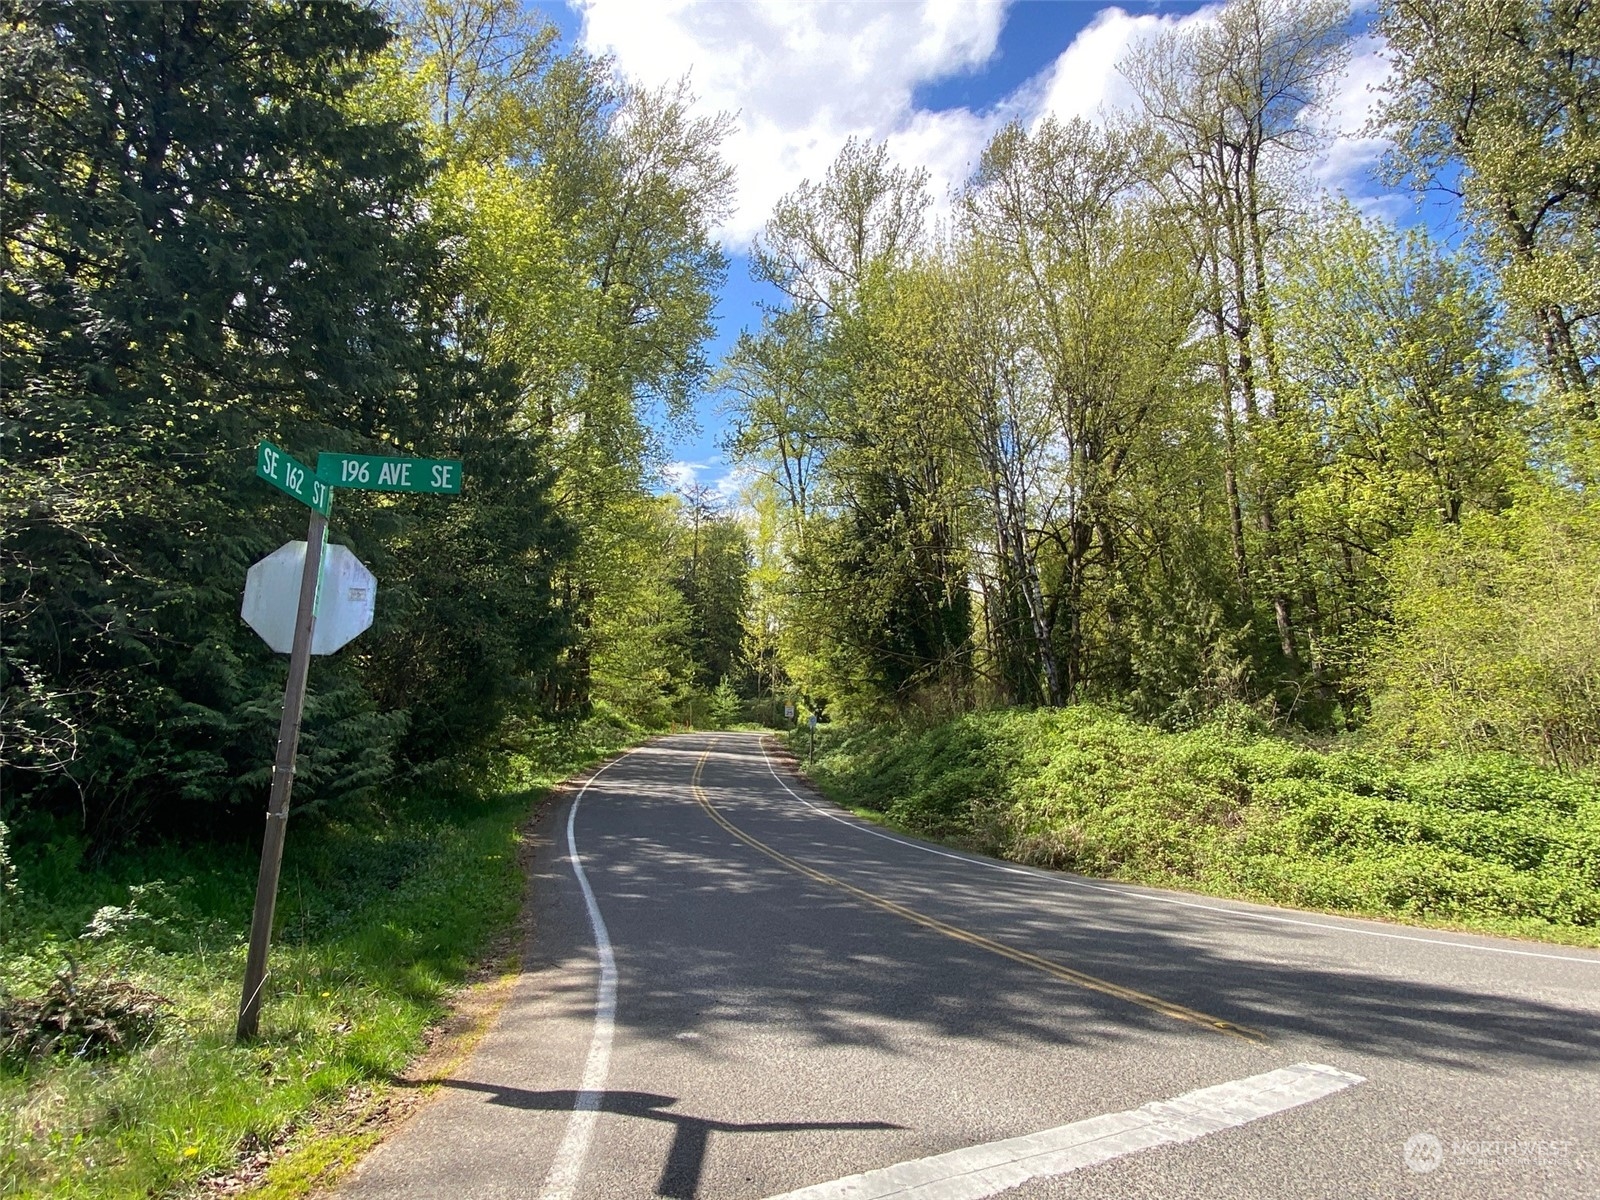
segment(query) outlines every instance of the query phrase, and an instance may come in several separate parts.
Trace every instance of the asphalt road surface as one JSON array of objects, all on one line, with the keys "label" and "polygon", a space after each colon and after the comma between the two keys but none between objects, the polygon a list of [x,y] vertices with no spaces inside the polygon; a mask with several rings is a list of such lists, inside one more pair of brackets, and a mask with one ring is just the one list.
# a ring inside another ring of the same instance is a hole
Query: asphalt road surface
[{"label": "asphalt road surface", "polygon": [[658,739],[616,760],[545,820],[534,885],[538,928],[518,989],[493,1029],[430,1103],[367,1158],[340,1191],[349,1200],[451,1196],[598,1200],[632,1197],[958,1200],[993,1195],[1016,1197],[1600,1197],[1600,953],[1322,916],[1113,884],[995,862],[889,834],[819,801],[754,734],[697,734]]}]

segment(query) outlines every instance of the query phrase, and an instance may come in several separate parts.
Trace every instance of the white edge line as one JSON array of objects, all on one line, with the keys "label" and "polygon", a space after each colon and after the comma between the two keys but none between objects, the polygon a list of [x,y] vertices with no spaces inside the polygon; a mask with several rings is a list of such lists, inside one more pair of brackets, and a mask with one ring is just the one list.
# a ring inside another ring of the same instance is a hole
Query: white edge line
[{"label": "white edge line", "polygon": [[603,765],[589,777],[572,802],[567,821],[567,847],[572,870],[581,889],[599,961],[594,1027],[579,1090],[562,1140],[556,1151],[539,1194],[540,1200],[569,1200],[584,1166],[598,1116],[599,1105],[607,1081],[616,1014],[617,970],[610,937],[576,847],[575,818],[584,794],[601,774],[640,748],[634,747]]},{"label": "white edge line", "polygon": [[762,740],[758,743],[771,775],[789,794],[815,812],[862,832],[934,855],[1023,877],[1042,883],[1052,883],[1114,895],[1125,899],[1144,900],[1242,918],[1379,938],[1444,946],[1456,949],[1552,960],[1593,966],[1600,965],[1599,959],[1524,950],[1374,930],[1348,925],[1312,921],[1183,900],[1173,897],[1089,883],[1060,874],[1006,864],[989,859],[950,852],[880,830],[858,819],[853,819],[820,806],[794,791],[777,773],[765,747],[765,735],[757,735]]},{"label": "white edge line", "polygon": [[980,1200],[1037,1178],[1057,1176],[1159,1146],[1185,1143],[1310,1103],[1364,1082],[1364,1078],[1326,1065],[1304,1062],[1262,1074],[1192,1091],[1169,1100],[1151,1102],[1131,1110],[1094,1117],[1035,1133],[927,1157],[787,1192],[768,1200]]}]

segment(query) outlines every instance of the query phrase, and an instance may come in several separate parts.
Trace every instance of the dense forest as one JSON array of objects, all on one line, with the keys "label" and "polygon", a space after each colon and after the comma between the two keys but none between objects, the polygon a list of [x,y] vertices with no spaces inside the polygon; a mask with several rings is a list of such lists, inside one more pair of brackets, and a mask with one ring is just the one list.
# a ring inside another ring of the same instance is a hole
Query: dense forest
[{"label": "dense forest", "polygon": [[1309,184],[1328,93],[1350,53],[1349,12],[1343,4],[1234,0],[1210,23],[1168,32],[1118,65],[1140,102],[1131,115],[1007,127],[991,140],[947,221],[931,223],[927,174],[891,163],[883,146],[851,142],[826,174],[781,201],[756,246],[757,271],[787,297],[725,367],[738,421],[732,446],[753,472],[758,554],[751,641],[816,708],[870,717],[1099,701],[1176,730],[1241,704],[1286,729],[1363,732],[1399,749],[1505,750],[1569,769],[1600,754],[1600,508],[1595,499],[1600,368],[1600,11],[1583,3],[1392,1],[1375,18],[1394,63],[1372,132],[1391,137],[1390,181],[1446,207],[1444,244],[1415,221],[1397,227]]},{"label": "dense forest", "polygon": [[[313,804],[482,765],[530,722],[604,712],[643,727],[801,709],[873,718],[1098,700],[1177,729],[1233,704],[1306,730],[1371,730],[1403,747],[1506,748],[1560,767],[1583,766],[1600,750],[1600,513],[1593,498],[1600,361],[1600,153],[1593,130],[1600,14],[1580,3],[1386,3],[1376,19],[1395,61],[1378,116],[1394,184],[1448,199],[1450,243],[1368,214],[1307,184],[1324,104],[1352,37],[1343,4],[1237,0],[1210,23],[1170,33],[1118,64],[1140,101],[1127,115],[1004,128],[939,223],[926,176],[860,140],[779,204],[754,248],[755,271],[786,297],[716,372],[704,353],[726,260],[711,232],[732,201],[725,118],[700,115],[687,88],[640,89],[508,0],[418,0],[386,12],[349,5],[9,5],[5,18],[3,745],[5,818],[75,813],[94,844],[193,821],[224,830],[261,800],[283,666],[236,617],[244,567],[297,532],[294,506],[250,477],[253,444],[461,457],[470,482],[457,501],[362,496],[340,502],[332,527],[382,581],[378,628],[315,672],[300,788]],[[660,476],[671,434],[708,387],[724,392],[748,492],[735,510],[701,487],[674,495]]]},{"label": "dense forest", "polygon": [[320,450],[462,458],[468,486],[455,500],[343,494],[331,528],[379,577],[378,625],[348,650],[315,666],[299,775],[301,805],[365,797],[389,783],[471,773],[515,741],[522,724],[605,711],[650,728],[704,714],[724,678],[741,683],[746,544],[742,526],[704,493],[662,494],[665,438],[711,370],[702,350],[725,259],[708,231],[726,205],[731,170],[717,155],[724,122],[694,115],[686,90],[646,91],[616,78],[606,62],[555,46],[555,30],[508,0],[376,9],[342,3],[129,5],[7,4],[3,26],[5,236],[3,378],[3,790],[6,822],[72,816],[95,847],[141,833],[254,828],[270,761],[285,667],[238,618],[245,568],[289,537],[303,537],[304,510],[252,477],[254,445],[267,437],[311,463]]},{"label": "dense forest", "polygon": [[[709,113],[686,84],[644,88],[516,0],[210,0],[110,3],[0,1],[0,1196],[152,1196],[279,1186],[300,1195],[371,1145],[397,1080],[458,988],[487,972],[513,976],[533,817],[558,781],[660,730],[820,722],[810,777],[833,798],[901,829],[1023,862],[1261,901],[1596,945],[1600,919],[1600,7],[1589,0],[1383,0],[1355,15],[1340,0],[1229,0],[1134,46],[1117,68],[1136,103],[1094,119],[1005,125],[951,196],[880,143],[858,138],[775,206],[748,257],[772,304],[720,362],[709,351],[730,259],[717,234],[736,204],[731,117]],[[460,496],[337,492],[329,529],[379,580],[374,628],[312,669],[260,1040],[233,1035],[286,664],[239,617],[248,566],[305,531],[306,509],[253,475],[263,438],[310,464],[327,451],[462,460]],[[1360,34],[1380,39],[1390,64],[1367,135],[1387,140],[1388,200],[1359,206],[1316,185],[1336,88]],[[672,447],[718,404],[738,497],[672,475]]]}]

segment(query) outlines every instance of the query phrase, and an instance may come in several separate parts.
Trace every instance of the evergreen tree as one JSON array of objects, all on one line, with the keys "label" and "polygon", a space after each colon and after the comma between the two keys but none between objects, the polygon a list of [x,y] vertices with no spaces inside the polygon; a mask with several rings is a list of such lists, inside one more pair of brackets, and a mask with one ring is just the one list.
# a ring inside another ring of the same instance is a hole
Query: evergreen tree
[{"label": "evergreen tree", "polygon": [[[505,383],[471,359],[436,229],[416,201],[429,169],[416,137],[393,120],[361,117],[355,96],[390,36],[376,12],[350,3],[7,4],[0,25],[6,115],[3,362],[5,460],[0,607],[5,626],[6,801],[81,805],[92,834],[103,841],[155,814],[170,825],[225,800],[259,802],[283,667],[237,618],[245,567],[299,528],[305,511],[252,478],[254,442],[267,436],[307,459],[323,448],[476,456],[468,503],[451,510],[352,499],[333,519],[383,580],[385,617],[413,643],[404,660],[365,657],[388,632],[314,669],[302,774],[304,798],[373,786],[384,778],[417,690],[405,681],[465,624],[427,574],[446,545],[459,561],[479,562],[508,520],[488,503],[509,474],[521,513],[511,554],[556,550],[535,444],[505,437]],[[503,666],[472,651],[455,655],[475,672],[454,682],[474,694]],[[548,609],[537,572],[526,583],[521,616]],[[520,632],[522,671],[552,652]]]}]

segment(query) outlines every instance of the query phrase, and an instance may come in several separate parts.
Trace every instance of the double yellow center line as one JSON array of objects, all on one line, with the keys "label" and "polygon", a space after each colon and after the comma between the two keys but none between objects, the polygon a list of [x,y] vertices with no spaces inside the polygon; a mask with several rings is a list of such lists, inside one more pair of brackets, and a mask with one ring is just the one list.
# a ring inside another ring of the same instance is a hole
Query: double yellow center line
[{"label": "double yellow center line", "polygon": [[1261,1032],[1161,998],[1072,969],[1039,956],[945,922],[823,872],[787,856],[731,823],[711,802],[701,783],[703,769],[712,751],[708,748],[697,761],[690,784],[698,804],[716,823],[739,840],[791,870],[817,882],[838,889],[862,901],[951,938],[1045,972],[1053,977],[1139,1006],[1177,1020],[1256,1043],[1266,1043],[1266,1037]]}]

